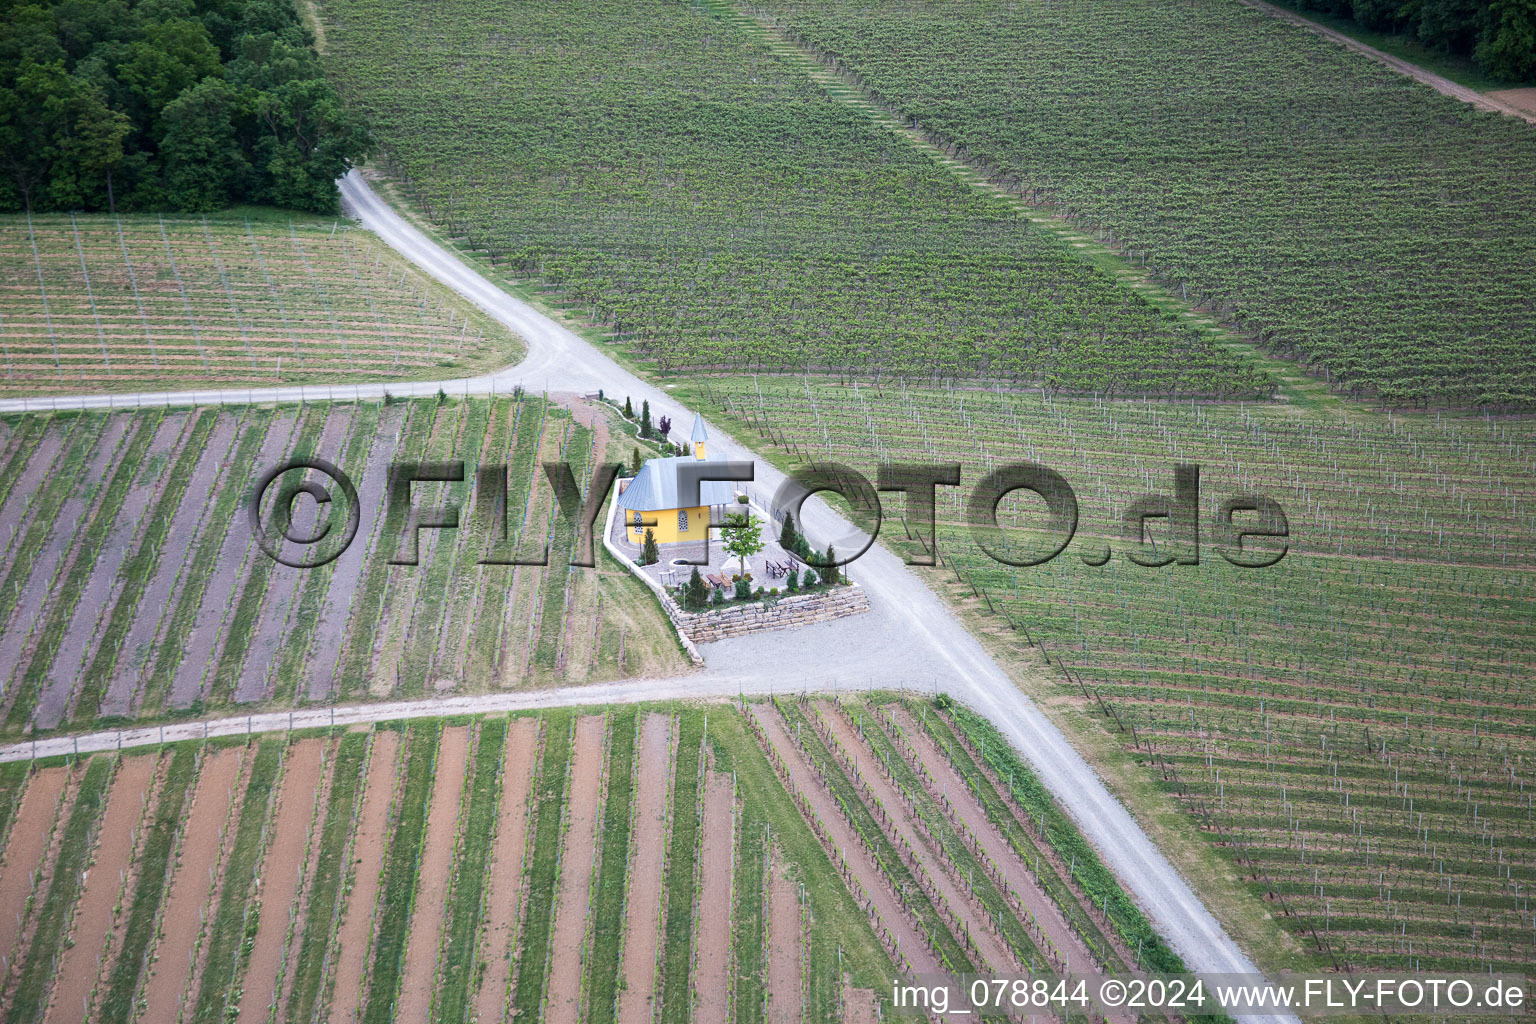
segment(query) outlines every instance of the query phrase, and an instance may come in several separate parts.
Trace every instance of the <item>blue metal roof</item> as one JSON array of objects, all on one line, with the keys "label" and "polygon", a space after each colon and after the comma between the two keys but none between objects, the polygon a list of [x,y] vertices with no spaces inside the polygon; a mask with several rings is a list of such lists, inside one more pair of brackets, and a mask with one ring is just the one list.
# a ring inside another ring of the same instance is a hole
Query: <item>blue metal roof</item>
[{"label": "blue metal roof", "polygon": [[[693,456],[678,456],[665,458],[654,458],[645,462],[640,471],[617,498],[620,509],[646,512],[670,510],[685,507],[679,495],[678,469],[684,465],[708,465],[713,459],[698,460]],[[699,506],[730,504],[736,502],[734,484],[729,481],[702,480],[699,484]]]},{"label": "blue metal roof", "polygon": [[695,420],[692,427],[691,442],[695,444],[706,441],[708,435],[701,415],[696,414]]}]

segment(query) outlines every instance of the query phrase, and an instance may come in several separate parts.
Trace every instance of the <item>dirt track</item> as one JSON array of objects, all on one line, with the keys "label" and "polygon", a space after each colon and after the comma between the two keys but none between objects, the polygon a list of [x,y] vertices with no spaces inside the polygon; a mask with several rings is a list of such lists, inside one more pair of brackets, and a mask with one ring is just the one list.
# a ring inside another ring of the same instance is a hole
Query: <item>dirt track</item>
[{"label": "dirt track", "polygon": [[336,1024],[352,1024],[360,1005],[361,985],[372,936],[373,915],[387,844],[388,820],[396,782],[400,734],[391,730],[375,732],[366,775],[366,787],[357,825],[357,832],[351,867],[354,873],[347,899],[346,911],[339,930],[333,994],[328,1019]]},{"label": "dirt track", "polygon": [[730,952],[731,948],[732,891],[735,850],[734,784],[731,776],[711,769],[705,780],[700,864],[701,877],[694,947],[696,952],[694,1020],[703,1024],[724,1024],[729,1019],[733,984]]},{"label": "dirt track", "polygon": [[192,972],[192,957],[200,943],[203,921],[215,894],[214,873],[224,853],[224,831],[237,797],[245,748],[225,748],[206,754],[197,780],[190,812],[180,843],[181,851],[161,917],[161,937],[155,948],[153,970],[144,986],[144,1021],[175,1021]]},{"label": "dirt track", "polygon": [[458,830],[461,791],[467,775],[470,747],[468,726],[458,726],[444,729],[434,770],[434,782],[424,844],[417,875],[417,891],[411,916],[402,985],[395,1016],[402,1021],[429,1021],[435,984],[437,957],[451,880],[452,862]]},{"label": "dirt track", "polygon": [[101,972],[101,959],[113,922],[117,894],[124,884],[124,873],[131,871],[137,824],[141,820],[159,759],[155,754],[125,758],[116,771],[109,793],[93,863],[86,876],[70,938],[59,960],[56,985],[45,1018],[46,1024],[78,1024],[86,1018],[85,1004]]},{"label": "dirt track", "polygon": [[561,860],[557,907],[551,939],[552,960],[547,991],[545,1013],[550,1024],[575,1024],[580,1018],[592,872],[599,843],[598,828],[602,790],[605,719],[599,715],[584,715],[577,722],[570,774],[569,810]]},{"label": "dirt track", "polygon": [[768,895],[769,945],[767,969],[768,1017],[770,1024],[795,1024],[802,1019],[803,1004],[801,970],[802,937],[801,916],[797,884],[784,875],[776,853],[771,859]]},{"label": "dirt track", "polygon": [[479,1024],[500,1024],[504,1011],[511,964],[520,917],[522,881],[528,821],[528,805],[538,744],[539,719],[525,717],[514,720],[508,730],[496,839],[494,843],[482,941],[482,957],[487,966],[475,999],[475,1014]]},{"label": "dirt track", "polygon": [[669,716],[656,713],[646,715],[641,727],[635,802],[633,852],[630,867],[618,1016],[619,1024],[647,1024],[652,1017],[661,906],[664,882],[664,856],[672,760]]},{"label": "dirt track", "polygon": [[264,1024],[277,993],[284,943],[290,929],[292,906],[300,885],[299,871],[304,862],[317,791],[321,788],[327,739],[312,739],[299,742],[288,751],[278,795],[278,806],[257,887],[260,903],[258,926],[242,988],[237,1024]]},{"label": "dirt track", "polygon": [[46,852],[59,803],[69,779],[69,771],[61,766],[39,770],[30,780],[23,795],[20,810],[10,828],[0,869],[0,954],[10,959],[21,928],[20,916],[24,914],[33,886],[34,876]]},{"label": "dirt track", "polygon": [[1536,111],[1505,99],[1498,93],[1481,93],[1354,39],[1340,32],[1314,22],[1297,13],[1260,0],[1240,0],[1242,3],[1282,20],[1298,26],[1375,60],[1441,93],[1484,110],[1510,115],[1536,124]]}]

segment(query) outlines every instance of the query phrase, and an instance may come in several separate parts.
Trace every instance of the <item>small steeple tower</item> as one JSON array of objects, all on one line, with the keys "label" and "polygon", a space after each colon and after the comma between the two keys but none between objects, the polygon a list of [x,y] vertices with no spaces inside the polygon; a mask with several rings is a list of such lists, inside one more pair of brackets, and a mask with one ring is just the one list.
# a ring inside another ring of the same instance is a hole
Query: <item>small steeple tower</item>
[{"label": "small steeple tower", "polygon": [[695,459],[701,461],[706,458],[706,450],[707,432],[701,415],[696,414],[691,433],[690,441]]}]

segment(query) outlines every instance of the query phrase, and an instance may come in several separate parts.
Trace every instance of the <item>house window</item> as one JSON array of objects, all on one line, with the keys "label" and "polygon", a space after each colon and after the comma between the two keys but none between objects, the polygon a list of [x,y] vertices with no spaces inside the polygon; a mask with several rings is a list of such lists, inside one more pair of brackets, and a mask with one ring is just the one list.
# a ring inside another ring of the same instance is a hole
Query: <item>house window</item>
[{"label": "house window", "polygon": [[686,533],[689,528],[688,510],[684,509],[678,511],[677,529],[679,533]]}]

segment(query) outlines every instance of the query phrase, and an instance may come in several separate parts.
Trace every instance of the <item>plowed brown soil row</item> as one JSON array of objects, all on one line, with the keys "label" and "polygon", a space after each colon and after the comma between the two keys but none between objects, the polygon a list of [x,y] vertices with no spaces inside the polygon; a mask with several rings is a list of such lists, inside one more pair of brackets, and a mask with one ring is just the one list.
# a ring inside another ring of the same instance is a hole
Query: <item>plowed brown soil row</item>
[{"label": "plowed brown soil row", "polygon": [[969,897],[946,871],[931,847],[926,831],[916,820],[899,792],[875,767],[876,757],[836,709],[824,708],[824,717],[834,736],[857,762],[859,774],[889,816],[887,827],[903,840],[949,907],[964,922],[979,954],[994,971],[1011,973],[1021,969],[1009,949],[990,929]]},{"label": "plowed brown soil row", "polygon": [[782,719],[774,710],[748,704],[748,713],[762,728],[772,748],[782,760],[792,788],[810,808],[833,846],[834,860],[842,859],[874,905],[882,923],[894,940],[899,950],[917,974],[938,973],[943,967],[915,927],[878,866],[846,820],[833,798],[820,784],[812,768],[784,727]]},{"label": "plowed brown soil row", "polygon": [[11,961],[15,960],[14,949],[37,871],[46,852],[60,799],[68,782],[70,772],[64,767],[51,767],[40,770],[33,775],[24,792],[20,810],[10,829],[3,860],[0,864],[0,955]]},{"label": "plowed brown soil row", "polygon": [[647,714],[641,726],[634,817],[633,853],[631,859],[622,962],[623,982],[619,996],[618,1024],[648,1024],[652,1018],[657,956],[660,942],[659,929],[664,880],[664,857],[672,764],[670,717],[662,714]]},{"label": "plowed brown soil row", "polygon": [[204,756],[187,823],[181,839],[181,850],[161,921],[161,935],[154,954],[154,963],[144,990],[144,1021],[176,1021],[193,967],[192,959],[203,929],[202,922],[215,886],[215,872],[223,851],[224,831],[236,799],[245,748],[224,748]]},{"label": "plowed brown soil row", "polygon": [[520,918],[524,856],[528,823],[528,806],[538,743],[539,720],[535,718],[514,719],[508,731],[496,838],[493,846],[489,888],[482,939],[482,958],[487,966],[475,999],[475,1015],[479,1024],[501,1024],[508,989],[509,970]]},{"label": "plowed brown soil row", "polygon": [[299,872],[305,857],[317,791],[321,788],[327,740],[309,738],[289,749],[278,796],[278,809],[256,888],[261,910],[240,999],[239,1024],[258,1024],[267,1020],[276,995],[284,943],[290,929],[293,904],[301,883]]},{"label": "plowed brown soil row", "polygon": [[1008,888],[1033,915],[1036,924],[1058,950],[1071,952],[1073,964],[1093,963],[1093,958],[1062,916],[1058,908],[1033,880],[1031,869],[1021,861],[1006,838],[992,822],[971,788],[922,726],[911,718],[904,709],[897,708],[894,713],[899,726],[918,752],[918,759],[928,768],[948,799],[952,812],[970,831],[987,856],[1008,881]]},{"label": "plowed brown soil row", "polygon": [[602,792],[605,719],[591,714],[577,721],[570,775],[569,814],[562,852],[558,898],[551,944],[554,953],[549,976],[546,1004],[546,1020],[551,1024],[575,1024],[580,1019],[583,965],[585,960],[590,885],[598,842],[597,837]]},{"label": "plowed brown soil row", "polygon": [[803,1005],[801,972],[802,926],[801,911],[796,884],[785,876],[775,856],[771,865],[768,897],[769,951],[767,968],[768,1016],[770,1024],[793,1024],[801,1020]]},{"label": "plowed brown soil row", "polygon": [[417,893],[413,905],[397,1020],[428,1022],[436,975],[437,956],[449,890],[460,808],[460,797],[467,773],[470,744],[469,727],[457,726],[443,731],[437,758],[424,847],[418,870]]},{"label": "plowed brown soil row", "polygon": [[103,953],[109,936],[120,891],[130,868],[136,837],[136,825],[141,821],[159,759],[155,754],[127,758],[119,765],[111,786],[92,867],[88,870],[70,940],[60,956],[55,989],[45,1019],[48,1024],[78,1024],[86,1018],[86,1004],[101,970]]},{"label": "plowed brown soil row", "polygon": [[330,1019],[335,1024],[352,1024],[359,1008],[362,980],[372,937],[373,914],[387,847],[388,820],[396,782],[400,734],[391,729],[375,732],[366,778],[366,787],[357,829],[352,868],[354,872],[344,917],[339,930]]},{"label": "plowed brown soil row", "polygon": [[725,1024],[730,1015],[730,999],[734,980],[730,970],[732,890],[735,855],[734,781],[729,775],[711,769],[706,776],[703,806],[700,892],[695,932],[695,996],[694,1019],[702,1024]]}]

